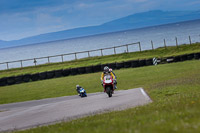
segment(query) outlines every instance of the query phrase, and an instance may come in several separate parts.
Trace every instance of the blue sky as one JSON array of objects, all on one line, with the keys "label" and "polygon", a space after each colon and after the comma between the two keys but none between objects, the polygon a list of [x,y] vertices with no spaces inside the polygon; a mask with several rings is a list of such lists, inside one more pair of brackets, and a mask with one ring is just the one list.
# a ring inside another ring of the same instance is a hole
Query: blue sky
[{"label": "blue sky", "polygon": [[109,21],[140,12],[143,12],[151,10],[155,10],[174,11],[178,10],[182,11],[187,10],[200,10],[200,0],[0,0],[0,40],[15,40],[30,36],[63,30],[80,27],[98,25],[102,24]]}]

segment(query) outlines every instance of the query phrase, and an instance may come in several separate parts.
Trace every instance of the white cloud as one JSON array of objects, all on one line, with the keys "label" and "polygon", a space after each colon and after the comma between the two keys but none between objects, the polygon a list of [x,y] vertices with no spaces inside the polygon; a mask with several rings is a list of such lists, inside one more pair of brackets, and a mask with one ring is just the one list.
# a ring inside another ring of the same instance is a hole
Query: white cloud
[{"label": "white cloud", "polygon": [[200,1],[198,0],[196,1],[192,1],[189,3],[187,3],[191,6],[199,6],[200,8]]},{"label": "white cloud", "polygon": [[80,3],[76,6],[80,9],[90,8],[94,6],[92,4]]},{"label": "white cloud", "polygon": [[41,13],[40,13],[36,15],[36,20],[35,18],[36,24],[40,25],[44,25],[48,23],[48,24],[52,24],[61,23],[62,21],[63,20],[59,17],[50,15],[51,14]]}]

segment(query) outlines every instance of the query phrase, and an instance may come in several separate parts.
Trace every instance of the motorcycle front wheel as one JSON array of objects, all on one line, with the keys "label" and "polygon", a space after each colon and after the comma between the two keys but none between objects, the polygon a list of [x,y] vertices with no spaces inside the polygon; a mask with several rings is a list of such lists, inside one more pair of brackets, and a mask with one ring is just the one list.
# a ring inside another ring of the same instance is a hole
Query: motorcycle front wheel
[{"label": "motorcycle front wheel", "polygon": [[110,98],[111,96],[112,98],[112,91],[111,87],[106,87],[106,92]]}]

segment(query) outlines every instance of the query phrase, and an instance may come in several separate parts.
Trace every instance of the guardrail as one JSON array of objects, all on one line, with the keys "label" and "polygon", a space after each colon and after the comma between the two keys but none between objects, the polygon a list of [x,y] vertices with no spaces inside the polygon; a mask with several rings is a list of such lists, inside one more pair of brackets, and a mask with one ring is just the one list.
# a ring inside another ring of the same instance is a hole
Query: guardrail
[{"label": "guardrail", "polygon": [[[87,57],[93,57],[89,54],[92,52],[97,52],[99,51],[100,56],[104,56],[104,50],[113,49],[113,54],[119,54],[116,51],[117,48],[126,47],[126,51],[128,54],[129,50],[129,46],[132,45],[138,45],[139,49],[140,52],[141,50],[141,46],[140,42],[136,42],[136,43],[127,44],[118,46],[105,48],[99,49],[94,50],[84,51],[79,52],[71,53],[64,54],[51,56],[36,58],[21,60],[6,62],[0,63],[0,65],[4,65],[2,64],[6,65],[6,68],[9,69],[9,64],[14,63],[20,63],[20,67],[22,68],[24,67],[23,64],[25,62],[30,61],[34,62],[32,63],[34,64],[29,66],[36,66],[38,61],[42,59],[47,59],[45,60],[47,61],[42,64],[51,63],[50,59],[54,57],[60,57],[61,60],[58,62],[64,62],[65,60],[64,61],[64,56],[74,55],[74,60],[77,60],[78,58],[77,56],[78,54],[87,53]],[[16,66],[15,68],[17,68]]]}]

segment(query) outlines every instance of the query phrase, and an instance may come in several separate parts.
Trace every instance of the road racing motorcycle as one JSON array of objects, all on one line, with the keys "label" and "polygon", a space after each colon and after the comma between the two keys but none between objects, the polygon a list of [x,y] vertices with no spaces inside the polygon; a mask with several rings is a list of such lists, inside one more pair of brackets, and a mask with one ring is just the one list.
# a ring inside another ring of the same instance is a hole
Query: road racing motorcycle
[{"label": "road racing motorcycle", "polygon": [[111,96],[112,98],[112,95],[114,91],[114,82],[112,76],[109,74],[105,75],[104,78],[103,82],[104,92],[106,92],[110,98]]},{"label": "road racing motorcycle", "polygon": [[87,94],[84,88],[80,88],[79,92],[79,96],[82,97],[87,97]]}]

